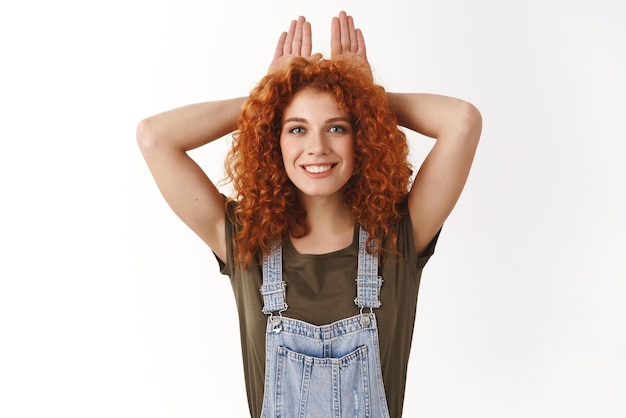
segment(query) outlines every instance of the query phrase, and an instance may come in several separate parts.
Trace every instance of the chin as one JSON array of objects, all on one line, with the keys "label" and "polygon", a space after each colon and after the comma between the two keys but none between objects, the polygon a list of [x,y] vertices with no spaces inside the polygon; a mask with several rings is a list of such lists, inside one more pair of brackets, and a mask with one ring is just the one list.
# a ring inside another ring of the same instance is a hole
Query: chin
[{"label": "chin", "polygon": [[316,199],[335,198],[340,197],[343,199],[344,194],[343,189],[322,190],[318,189],[299,189],[301,197],[307,197]]}]

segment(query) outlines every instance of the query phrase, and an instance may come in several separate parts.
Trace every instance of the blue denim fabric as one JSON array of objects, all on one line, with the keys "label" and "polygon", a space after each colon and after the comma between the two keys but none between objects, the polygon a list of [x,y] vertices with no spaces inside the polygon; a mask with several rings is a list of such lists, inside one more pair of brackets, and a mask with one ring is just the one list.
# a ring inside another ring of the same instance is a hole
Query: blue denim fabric
[{"label": "blue denim fabric", "polygon": [[266,364],[264,398],[261,417],[265,418],[346,417],[367,417],[376,418],[389,416],[382,378],[376,317],[370,308],[380,306],[379,292],[382,281],[377,273],[377,258],[365,252],[366,232],[361,228],[358,262],[357,297],[355,304],[370,311],[327,325],[318,326],[271,313],[284,311],[287,307],[285,300],[285,285],[282,279],[282,254],[278,246],[273,246],[269,255],[265,258],[262,291],[265,302],[264,313],[269,313],[266,331]]}]

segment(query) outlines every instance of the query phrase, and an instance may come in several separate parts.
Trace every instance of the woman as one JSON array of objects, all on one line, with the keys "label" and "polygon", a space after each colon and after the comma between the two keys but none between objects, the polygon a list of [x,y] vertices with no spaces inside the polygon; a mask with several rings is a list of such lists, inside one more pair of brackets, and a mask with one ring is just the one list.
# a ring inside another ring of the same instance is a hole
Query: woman
[{"label": "woman", "polygon": [[[270,70],[249,97],[191,105],[160,114],[140,122],[137,140],[160,190],[173,210],[214,251],[223,273],[230,276],[238,308],[247,392],[251,416],[344,416],[401,417],[406,376],[421,271],[434,250],[439,231],[454,206],[465,184],[481,132],[481,116],[474,106],[457,99],[435,95],[386,93],[383,88],[374,84],[361,31],[354,27],[353,19],[342,11],[331,24],[331,59],[323,60],[320,54],[312,55],[310,24],[301,16],[280,38]],[[234,186],[236,196],[226,199],[186,152],[221,137],[235,130],[233,146],[227,160],[227,171]],[[406,139],[397,124],[437,139],[411,185]]]}]

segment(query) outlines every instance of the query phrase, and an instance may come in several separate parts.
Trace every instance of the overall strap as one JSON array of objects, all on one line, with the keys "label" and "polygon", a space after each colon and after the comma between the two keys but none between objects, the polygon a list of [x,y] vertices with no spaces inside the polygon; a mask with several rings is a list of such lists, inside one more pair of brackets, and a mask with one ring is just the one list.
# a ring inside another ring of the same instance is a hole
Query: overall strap
[{"label": "overall strap", "polygon": [[[377,308],[381,306],[380,297],[380,291],[383,281],[378,272],[378,256],[368,253],[366,247],[366,243],[369,236],[367,232],[360,226],[359,235],[359,242],[358,263],[357,276],[356,280],[357,284],[357,296],[353,302],[362,309],[365,308]],[[372,242],[372,249],[377,249],[377,242]]]},{"label": "overall strap", "polygon": [[271,245],[269,254],[264,255],[263,266],[263,284],[260,290],[263,296],[264,302],[263,313],[270,315],[274,312],[282,312],[286,310],[288,306],[285,301],[286,285],[282,278],[282,246],[280,241],[276,241]]},{"label": "overall strap", "polygon": [[[368,253],[366,249],[366,242],[369,235],[361,226],[359,232],[359,242],[357,276],[356,280],[357,286],[357,296],[354,301],[359,308],[377,308],[381,306],[380,297],[380,291],[383,281],[378,272],[378,256]],[[270,248],[270,253],[263,256],[263,284],[260,290],[264,300],[263,314],[269,314],[276,312],[280,313],[288,309],[286,301],[286,285],[282,277],[282,246],[280,241],[276,241]],[[373,249],[376,249],[377,243],[373,242]]]}]

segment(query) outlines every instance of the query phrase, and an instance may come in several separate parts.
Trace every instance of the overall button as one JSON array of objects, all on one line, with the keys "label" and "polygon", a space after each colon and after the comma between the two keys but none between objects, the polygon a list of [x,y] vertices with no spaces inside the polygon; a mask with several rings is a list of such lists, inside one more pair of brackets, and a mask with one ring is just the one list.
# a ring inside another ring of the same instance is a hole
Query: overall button
[{"label": "overall button", "polygon": [[276,333],[280,333],[282,330],[282,320],[280,316],[274,316],[269,320],[271,320],[273,327],[273,328],[272,332]]}]

